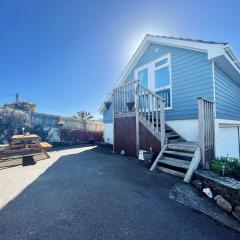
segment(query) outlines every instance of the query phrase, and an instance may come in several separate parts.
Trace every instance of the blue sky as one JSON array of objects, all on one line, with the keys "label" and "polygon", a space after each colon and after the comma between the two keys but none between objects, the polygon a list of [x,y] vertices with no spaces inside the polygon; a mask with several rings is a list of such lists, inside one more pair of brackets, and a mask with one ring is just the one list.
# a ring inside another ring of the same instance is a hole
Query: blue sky
[{"label": "blue sky", "polygon": [[123,69],[146,33],[183,37],[206,40],[230,42],[240,56],[240,20],[239,15],[240,1],[223,0],[219,1],[210,0],[206,1],[189,1],[183,0],[175,1],[149,0],[145,1],[105,0],[94,1],[66,0],[15,0],[0,0],[0,6],[0,104],[14,100],[14,93],[19,92],[21,98],[37,103],[39,112],[66,115],[71,115],[80,110],[86,110],[98,117],[98,108],[103,101],[107,93],[118,79]]}]

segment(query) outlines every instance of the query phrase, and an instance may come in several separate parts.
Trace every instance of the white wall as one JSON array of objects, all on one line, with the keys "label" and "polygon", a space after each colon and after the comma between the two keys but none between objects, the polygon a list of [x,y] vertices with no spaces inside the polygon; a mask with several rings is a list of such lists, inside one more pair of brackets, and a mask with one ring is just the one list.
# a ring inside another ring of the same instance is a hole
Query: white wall
[{"label": "white wall", "polygon": [[196,119],[193,119],[189,120],[178,120],[166,121],[169,126],[177,133],[181,136],[188,141],[198,141],[198,120]]},{"label": "white wall", "polygon": [[113,144],[113,124],[111,123],[105,123],[104,126],[104,142],[106,143]]},{"label": "white wall", "polygon": [[239,133],[240,125],[240,121],[229,120],[221,119],[216,119],[215,122],[215,148],[216,156],[226,156],[239,158],[239,141],[240,131]]}]

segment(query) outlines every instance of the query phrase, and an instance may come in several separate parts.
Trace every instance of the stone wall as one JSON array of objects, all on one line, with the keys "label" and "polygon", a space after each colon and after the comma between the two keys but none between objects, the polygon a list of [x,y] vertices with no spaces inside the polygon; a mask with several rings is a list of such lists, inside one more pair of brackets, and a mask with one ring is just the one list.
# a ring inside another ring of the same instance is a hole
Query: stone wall
[{"label": "stone wall", "polygon": [[199,180],[203,181],[205,187],[209,187],[215,195],[220,195],[222,196],[234,206],[239,206],[240,204],[240,181],[238,181],[232,178],[219,176],[219,175],[211,171],[210,171],[199,170],[195,172],[195,178]]}]

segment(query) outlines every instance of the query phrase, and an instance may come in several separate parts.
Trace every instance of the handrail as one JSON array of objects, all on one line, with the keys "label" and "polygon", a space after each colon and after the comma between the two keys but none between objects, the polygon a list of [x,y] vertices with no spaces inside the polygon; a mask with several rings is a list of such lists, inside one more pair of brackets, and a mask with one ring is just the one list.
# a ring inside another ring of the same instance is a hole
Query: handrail
[{"label": "handrail", "polygon": [[158,98],[163,101],[165,100],[158,95],[149,89],[139,83],[138,85],[142,88],[144,89],[152,95],[156,97],[157,98]]},{"label": "handrail", "polygon": [[116,89],[125,85],[127,85],[133,83],[139,82],[139,80],[133,80],[125,82],[118,86],[113,89]]},{"label": "handrail", "polygon": [[139,118],[140,117],[145,120],[149,126],[155,130],[157,134],[161,136],[161,146],[163,147],[165,143],[165,103],[163,99],[159,96],[147,88],[141,85],[138,80],[134,80],[126,82],[119,86],[115,88],[113,93],[114,99],[114,114],[119,114],[132,112],[136,112],[136,121],[138,126]]}]

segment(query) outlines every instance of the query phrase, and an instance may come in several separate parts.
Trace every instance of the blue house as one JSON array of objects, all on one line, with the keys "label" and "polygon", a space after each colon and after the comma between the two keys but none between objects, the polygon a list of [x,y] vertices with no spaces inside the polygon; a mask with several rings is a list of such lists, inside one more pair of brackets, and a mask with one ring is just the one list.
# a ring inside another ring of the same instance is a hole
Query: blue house
[{"label": "blue house", "polygon": [[[138,155],[143,150],[152,150],[157,158],[152,169],[157,167],[164,171],[171,172],[186,177],[189,168],[196,169],[200,161],[204,165],[215,156],[223,156],[240,157],[240,66],[240,61],[230,44],[210,41],[206,41],[151,35],[146,35],[117,82],[100,107],[100,111],[103,115],[105,130],[104,137],[105,141],[113,145],[115,151],[119,152],[123,150],[129,155]],[[182,160],[181,164],[174,160]]]}]

